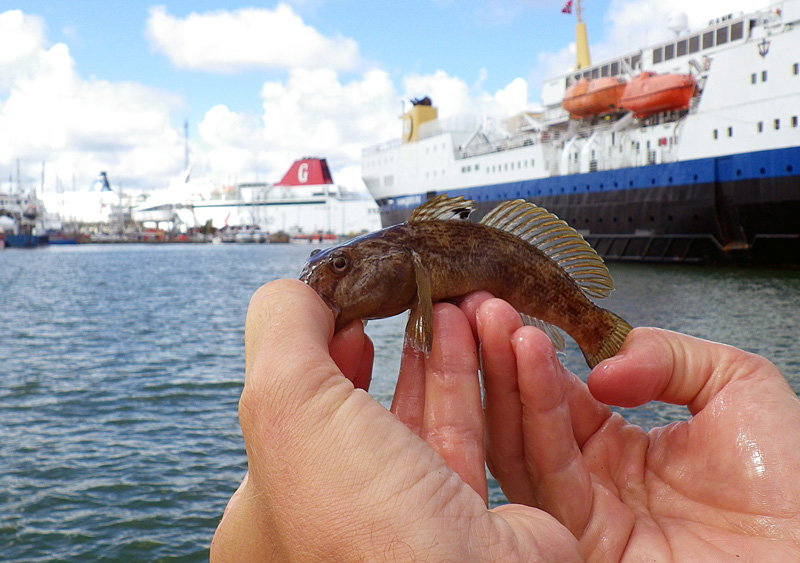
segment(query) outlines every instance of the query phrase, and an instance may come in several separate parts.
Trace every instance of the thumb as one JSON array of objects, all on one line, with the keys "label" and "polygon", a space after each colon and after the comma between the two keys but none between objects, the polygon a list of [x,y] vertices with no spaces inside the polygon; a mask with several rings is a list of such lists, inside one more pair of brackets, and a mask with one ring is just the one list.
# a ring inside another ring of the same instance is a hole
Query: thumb
[{"label": "thumb", "polygon": [[653,400],[687,406],[692,414],[699,412],[726,385],[736,379],[746,378],[758,373],[782,378],[779,371],[764,358],[729,346],[657,328],[637,328],[630,333],[617,355],[602,362],[592,370],[587,381],[591,393],[602,402],[624,407],[634,407]]}]

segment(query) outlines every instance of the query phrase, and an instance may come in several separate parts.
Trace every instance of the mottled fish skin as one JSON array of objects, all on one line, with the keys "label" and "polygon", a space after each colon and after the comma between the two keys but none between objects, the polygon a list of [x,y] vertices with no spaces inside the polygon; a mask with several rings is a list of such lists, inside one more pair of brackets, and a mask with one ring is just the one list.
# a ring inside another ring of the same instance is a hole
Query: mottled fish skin
[{"label": "mottled fish skin", "polygon": [[309,259],[300,278],[317,291],[336,315],[336,331],[357,319],[383,318],[411,309],[412,313],[407,331],[416,347],[428,352],[432,336],[432,319],[426,319],[425,304],[462,296],[477,290],[486,290],[514,306],[519,312],[563,329],[578,343],[591,367],[617,352],[631,326],[613,313],[594,304],[568,273],[537,247],[508,232],[483,224],[457,220],[425,220],[395,225],[314,254]]}]

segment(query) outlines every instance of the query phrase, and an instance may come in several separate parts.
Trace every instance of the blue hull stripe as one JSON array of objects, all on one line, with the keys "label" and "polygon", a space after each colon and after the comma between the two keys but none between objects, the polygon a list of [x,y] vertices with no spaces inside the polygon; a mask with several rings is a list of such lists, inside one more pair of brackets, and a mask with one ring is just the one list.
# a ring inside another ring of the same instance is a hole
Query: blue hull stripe
[{"label": "blue hull stripe", "polygon": [[[613,192],[621,190],[734,182],[795,176],[799,177],[798,194],[800,198],[800,146],[781,149],[770,150],[677,162],[528,180],[499,184],[494,184],[462,189],[449,189],[441,191],[454,195],[464,195],[478,201],[494,201],[521,197],[556,196],[584,193],[596,193]],[[415,207],[421,203],[424,196],[420,194],[387,198],[381,207],[383,211],[397,210]]]}]

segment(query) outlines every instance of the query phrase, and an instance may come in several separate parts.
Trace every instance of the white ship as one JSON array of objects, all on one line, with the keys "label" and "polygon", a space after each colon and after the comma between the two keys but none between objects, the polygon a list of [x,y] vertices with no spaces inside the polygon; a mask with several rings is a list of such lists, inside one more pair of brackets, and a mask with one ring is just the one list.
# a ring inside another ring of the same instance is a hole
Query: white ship
[{"label": "white ship", "polygon": [[412,109],[402,117],[403,137],[363,150],[362,177],[380,208],[383,226],[401,222],[423,201],[439,194],[463,195],[478,202],[478,217],[503,200],[521,198],[543,206],[575,227],[605,258],[664,261],[734,260],[800,263],[800,22],[800,0],[783,0],[757,12],[725,15],[710,22],[708,26],[600,63],[590,64],[578,1],[578,60],[575,71],[545,81],[542,90],[543,112],[515,115],[503,120],[476,117],[439,119],[430,99],[415,100]]},{"label": "white ship", "polygon": [[201,227],[210,221],[215,228],[234,227],[231,240],[242,230],[240,239],[244,240],[245,234],[272,233],[281,232],[291,235],[312,235],[318,233],[332,233],[338,235],[351,235],[380,228],[378,208],[366,192],[350,189],[333,181],[326,159],[310,157],[296,160],[280,181],[273,183],[243,183],[219,189],[206,182],[188,181],[188,173],[184,181],[152,195],[132,209],[132,216],[135,221],[160,225],[171,224],[192,227]]}]

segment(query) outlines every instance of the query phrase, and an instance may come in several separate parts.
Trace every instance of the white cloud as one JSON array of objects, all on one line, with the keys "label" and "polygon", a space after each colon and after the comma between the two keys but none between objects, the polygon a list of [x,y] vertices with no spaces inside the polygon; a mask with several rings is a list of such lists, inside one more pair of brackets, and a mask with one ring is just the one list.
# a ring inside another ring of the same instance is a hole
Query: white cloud
[{"label": "white cloud", "polygon": [[528,91],[527,82],[521,78],[516,78],[504,88],[492,94],[481,90],[476,92],[476,87],[470,88],[462,79],[449,75],[443,71],[439,70],[432,74],[426,75],[410,75],[405,77],[403,84],[406,94],[405,98],[418,98],[429,96],[438,109],[438,115],[442,118],[461,115],[486,115],[504,117],[532,108],[532,104],[528,101]]},{"label": "white cloud", "polygon": [[199,126],[199,132],[207,148],[198,158],[198,167],[228,182],[237,174],[248,173],[263,180],[277,180],[295,159],[305,156],[326,157],[334,171],[357,165],[364,147],[399,135],[399,99],[387,74],[379,70],[368,71],[358,79],[343,83],[334,70],[295,69],[290,71],[287,81],[266,81],[261,88],[263,112],[259,119],[232,111],[223,104],[210,109]]},{"label": "white cloud", "polygon": [[[243,10],[174,18],[162,8],[152,9],[148,23],[150,38],[179,65],[215,70],[223,64],[235,69],[268,64],[287,66],[286,78],[264,82],[259,93],[262,105],[261,114],[234,111],[222,103],[209,108],[197,129],[201,141],[192,150],[193,178],[205,177],[218,184],[239,181],[278,179],[296,157],[318,156],[327,158],[335,174],[354,182],[363,147],[400,137],[401,100],[430,95],[444,117],[463,114],[509,114],[529,108],[527,83],[519,78],[494,93],[484,91],[485,70],[478,72],[478,81],[470,84],[443,71],[405,76],[399,91],[386,71],[372,69],[342,76],[344,71],[360,64],[357,45],[351,40],[326,38],[304,23],[286,4],[274,10]],[[47,189],[74,184],[81,189],[101,170],[108,170],[113,185],[128,188],[163,187],[183,166],[184,147],[181,127],[173,124],[170,116],[181,104],[178,97],[140,84],[81,78],[67,44],[48,45],[44,21],[13,10],[0,15],[0,79],[0,175],[14,171],[16,158],[23,162],[23,174],[36,183],[42,160],[47,162]],[[256,26],[259,36],[268,36],[267,21],[302,39],[305,45],[294,45],[290,36],[273,37],[294,60],[265,52],[252,30]],[[221,38],[218,44],[202,40],[203,34]],[[256,53],[254,60],[244,59],[242,53]],[[210,33],[206,25],[219,25]]]},{"label": "white cloud", "polygon": [[[135,83],[114,83],[98,80],[83,80],[77,75],[68,47],[61,42],[47,48],[41,20],[14,11],[0,14],[0,28],[14,38],[17,51],[7,50],[0,62],[0,76],[6,80],[0,91],[7,94],[0,98],[0,170],[15,173],[17,159],[21,164],[24,187],[38,186],[41,181],[29,181],[37,175],[43,161],[47,164],[46,188],[72,185],[73,177],[77,187],[87,186],[100,170],[108,170],[112,178],[128,187],[158,185],[181,167],[183,150],[180,131],[170,125],[170,112],[177,104],[177,98]],[[0,31],[1,42],[7,35]]]},{"label": "white cloud", "polygon": [[154,48],[163,52],[176,67],[218,72],[234,72],[257,68],[326,68],[340,70],[351,70],[357,67],[360,59],[356,42],[352,39],[341,37],[328,38],[306,24],[288,5],[281,3],[274,9],[250,8],[233,11],[217,11],[201,14],[193,13],[182,19],[169,15],[164,7],[152,7],[147,23],[147,33]]},{"label": "white cloud", "polygon": [[40,18],[24,14],[19,10],[12,10],[0,14],[0,70],[0,92],[7,91],[15,80],[29,71],[31,64],[35,62],[39,51],[44,42],[44,23]]}]

